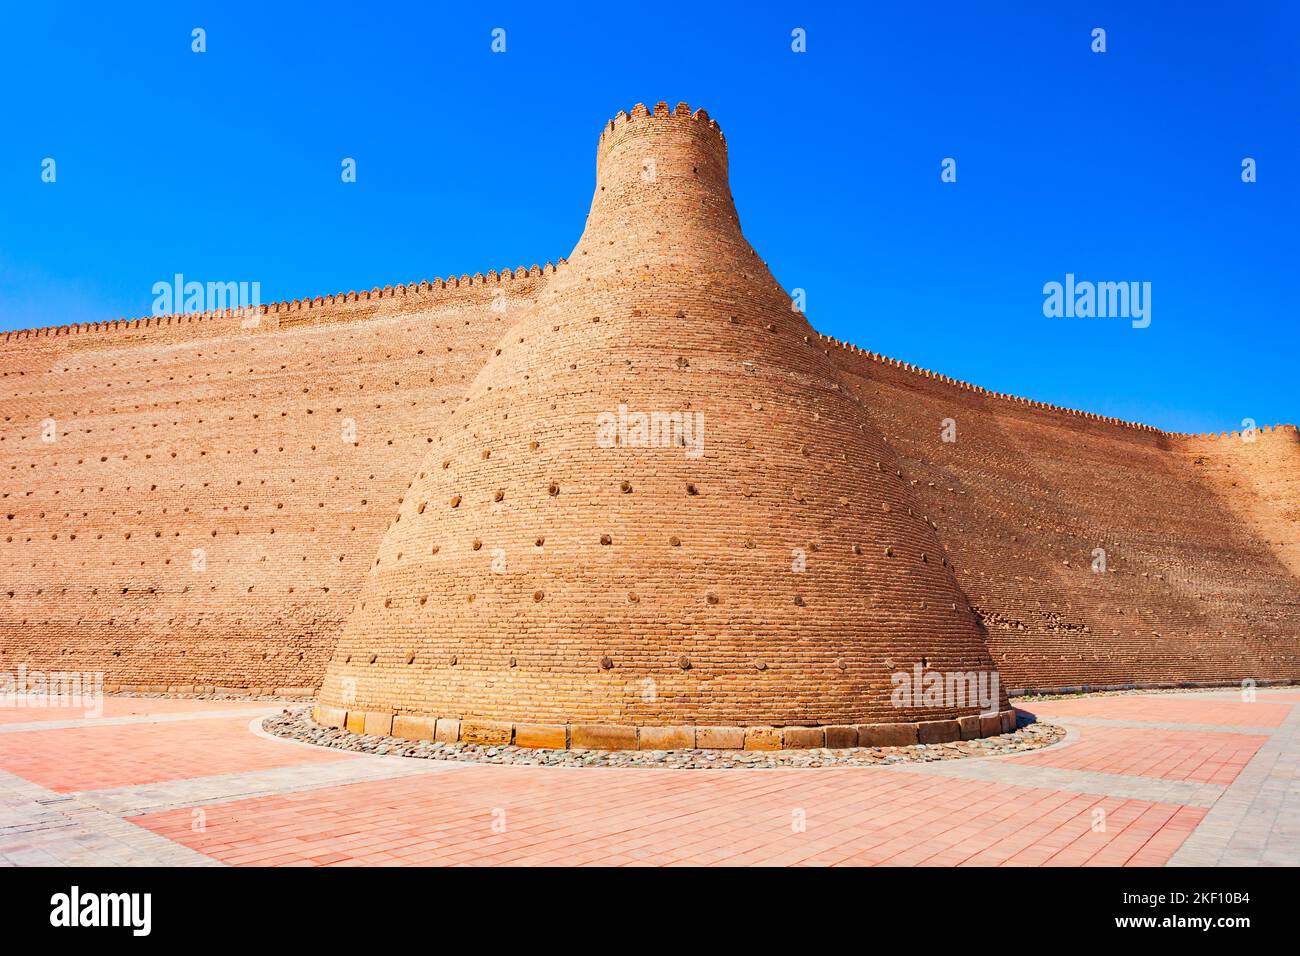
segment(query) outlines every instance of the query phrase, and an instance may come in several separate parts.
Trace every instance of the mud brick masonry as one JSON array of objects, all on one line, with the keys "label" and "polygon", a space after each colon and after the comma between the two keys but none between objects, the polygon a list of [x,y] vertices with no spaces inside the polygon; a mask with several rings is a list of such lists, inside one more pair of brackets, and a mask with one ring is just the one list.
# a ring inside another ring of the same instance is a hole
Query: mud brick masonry
[{"label": "mud brick masonry", "polygon": [[[1006,718],[979,720],[975,707],[890,707],[891,672],[1000,670],[1004,689],[1300,679],[1300,439],[1293,425],[1248,434],[1187,436],[990,392],[817,335],[744,238],[728,187],[726,140],[706,112],[662,105],[617,114],[599,137],[596,187],[584,234],[567,261],[263,306],[257,315],[192,314],[5,333],[0,352],[0,669],[103,670],[110,688],[319,692],[318,718],[364,730],[562,746],[823,746],[918,734],[937,738],[997,733]],[[702,449],[599,444],[596,423],[619,410],[703,416]],[[941,440],[944,419],[956,421],[957,442]]]}]

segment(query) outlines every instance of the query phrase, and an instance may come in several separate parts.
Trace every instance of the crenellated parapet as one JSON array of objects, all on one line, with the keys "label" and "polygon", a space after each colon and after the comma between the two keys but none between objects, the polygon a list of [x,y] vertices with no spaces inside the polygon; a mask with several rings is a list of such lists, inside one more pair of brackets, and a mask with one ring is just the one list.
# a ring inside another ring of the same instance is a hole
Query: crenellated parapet
[{"label": "crenellated parapet", "polygon": [[[1183,440],[1188,442],[1199,441],[1208,441],[1212,442],[1233,440],[1238,441],[1248,440],[1248,436],[1244,430],[1235,430],[1230,432],[1208,433],[1165,433],[1171,438]],[[1293,439],[1297,437],[1299,433],[1295,424],[1279,424],[1260,426],[1254,430],[1254,437],[1284,437]]]},{"label": "crenellated parapet", "polygon": [[[1216,434],[1193,434],[1164,431],[1153,426],[1034,400],[1006,393],[1001,393],[915,365],[870,351],[827,335],[821,335],[822,340],[828,344],[876,363],[904,371],[989,398],[1028,408],[1032,408],[1160,436],[1171,439],[1210,439],[1239,437],[1239,432]],[[1296,426],[1287,423],[1258,429],[1258,433],[1281,431],[1296,432]]]},{"label": "crenellated parapet", "polygon": [[[269,303],[256,306],[256,316],[283,317],[289,327],[305,321],[343,321],[366,317],[369,313],[356,308],[367,303],[407,302],[420,308],[458,301],[462,296],[500,289],[520,289],[526,283],[544,281],[568,263],[564,257],[555,262],[462,275]],[[83,337],[176,331],[215,335],[235,331],[272,331],[280,327],[280,322],[250,323],[249,310],[227,309],[5,331],[0,341],[5,347],[40,346]],[[826,344],[884,366],[909,373],[993,400],[1183,441],[1241,440],[1242,432],[1185,433],[1162,430],[1152,426],[996,391],[863,348],[821,333],[818,337]],[[1296,424],[1279,423],[1257,427],[1255,435],[1285,434],[1292,439],[1298,435]],[[673,115],[697,121],[703,111],[683,113],[683,103]]]},{"label": "crenellated parapet", "polygon": [[707,140],[716,143],[725,154],[726,141],[719,124],[703,109],[691,110],[687,103],[679,102],[674,110],[665,102],[661,101],[651,110],[642,103],[637,103],[629,113],[621,110],[607,122],[599,137],[598,164],[605,153],[629,131],[643,125],[661,125],[668,124],[698,132]]},{"label": "crenellated parapet", "polygon": [[48,340],[97,335],[183,330],[213,335],[236,331],[271,331],[278,326],[274,323],[256,322],[258,316],[283,316],[307,313],[323,317],[327,312],[342,320],[364,316],[350,307],[369,302],[407,301],[422,306],[458,302],[465,294],[473,295],[488,290],[521,288],[524,283],[544,281],[567,263],[562,257],[555,263],[517,267],[436,279],[262,304],[250,309],[228,309],[194,312],[7,331],[0,339],[0,345],[18,347],[26,343],[37,344]]},{"label": "crenellated parapet", "polygon": [[687,240],[707,234],[717,238],[724,229],[729,244],[741,249],[739,224],[729,190],[727,145],[720,129],[704,110],[691,111],[684,102],[673,109],[661,101],[653,110],[639,103],[629,113],[620,111],[602,130],[597,148],[596,183],[583,240],[573,254],[575,260],[613,242],[614,248],[639,245],[644,256],[653,251],[655,233],[680,235]]}]

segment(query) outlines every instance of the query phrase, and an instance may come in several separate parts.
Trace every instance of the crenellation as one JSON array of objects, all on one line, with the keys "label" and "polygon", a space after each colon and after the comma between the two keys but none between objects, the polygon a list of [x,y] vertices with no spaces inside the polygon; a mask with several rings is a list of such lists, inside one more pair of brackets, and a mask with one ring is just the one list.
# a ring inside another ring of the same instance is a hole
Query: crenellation
[{"label": "crenellation", "polygon": [[[1150,425],[1065,407],[1020,396],[1001,393],[948,376],[931,372],[900,360],[878,354],[841,341],[829,335],[821,335],[822,339],[856,355],[860,355],[875,363],[897,368],[940,381],[955,388],[966,390],[1012,403],[1115,425],[1127,429],[1156,433],[1171,438],[1183,438],[1206,437],[1173,432],[1166,432]],[[1294,424],[1280,427],[1295,428]]]},{"label": "crenellation", "polygon": [[[173,329],[177,326],[198,323],[223,324],[247,316],[247,310],[224,309],[214,311],[192,312],[134,318],[122,318],[106,321],[5,331],[2,342],[7,345],[37,339],[62,336],[76,336],[92,333],[131,333],[146,330]],[[414,283],[395,286],[375,287],[369,291],[341,293],[258,304],[257,312],[263,316],[284,312],[327,311],[356,302],[408,296]],[[432,295],[436,291],[459,290],[463,287],[483,286],[488,280],[480,273],[473,277],[464,275],[447,279],[423,280],[419,292]],[[509,278],[516,279],[535,278],[554,273],[557,267],[548,261],[546,266],[517,267]],[[213,328],[210,334],[217,335],[236,330],[226,328]],[[503,276],[511,270],[502,270],[498,277]]]}]

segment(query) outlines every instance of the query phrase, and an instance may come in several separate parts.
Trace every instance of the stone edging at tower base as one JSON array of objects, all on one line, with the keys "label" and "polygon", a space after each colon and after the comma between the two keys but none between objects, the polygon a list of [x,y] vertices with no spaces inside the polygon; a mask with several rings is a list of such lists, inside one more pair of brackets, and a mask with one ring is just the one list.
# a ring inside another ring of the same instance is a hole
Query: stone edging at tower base
[{"label": "stone edging at tower base", "polygon": [[550,749],[639,750],[719,749],[724,750],[775,750],[838,749],[944,743],[994,736],[1015,731],[1017,724],[1016,711],[1010,708],[991,715],[974,715],[930,721],[816,726],[646,726],[599,724],[530,724],[468,718],[440,718],[396,715],[386,712],[356,711],[316,704],[311,713],[317,724],[358,734],[395,737],[412,741],[431,740],[447,743]]}]

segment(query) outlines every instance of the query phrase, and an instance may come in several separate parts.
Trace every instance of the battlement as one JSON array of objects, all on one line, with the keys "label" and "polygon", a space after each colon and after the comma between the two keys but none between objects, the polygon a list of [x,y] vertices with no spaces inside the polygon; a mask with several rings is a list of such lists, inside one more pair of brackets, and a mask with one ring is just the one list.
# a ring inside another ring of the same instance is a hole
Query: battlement
[{"label": "battlement", "polygon": [[[354,291],[261,304],[256,313],[264,316],[315,315],[323,319],[333,311],[355,303],[409,300],[422,306],[450,300],[459,292],[493,289],[530,279],[543,281],[568,263],[564,257],[557,262],[467,274]],[[218,335],[237,330],[250,318],[246,310],[228,309],[145,317],[7,331],[0,340],[4,347],[23,347],[71,337],[185,329]],[[1093,421],[1184,442],[1199,441],[1240,440],[1242,432],[1187,433],[1167,431],[1148,425],[995,391],[857,346],[828,335],[818,334],[824,343],[872,362],[932,380],[991,399],[1089,421]],[[1279,423],[1257,427],[1256,437],[1286,434],[1294,439],[1300,435],[1296,424]],[[363,316],[339,311],[335,319],[346,320]],[[269,323],[263,329],[272,330],[279,326]]]},{"label": "battlement", "polygon": [[[526,280],[546,279],[567,263],[562,257],[557,263],[548,262],[543,266],[508,268],[470,275],[452,276],[356,291],[261,304],[251,310],[234,308],[210,311],[182,313],[7,331],[0,340],[4,346],[17,346],[53,339],[110,333],[131,333],[148,330],[173,330],[210,324],[211,334],[216,335],[239,329],[253,316],[275,316],[306,312],[315,313],[354,303],[400,299],[418,301],[420,305],[451,301],[460,292],[502,287]],[[259,328],[255,323],[243,328]]]},{"label": "battlement", "polygon": [[[827,335],[820,335],[823,341],[838,348],[882,365],[901,370],[986,397],[1029,408],[1033,408],[1068,416],[1179,440],[1240,438],[1240,432],[1220,433],[1184,433],[1165,431],[1144,423],[1134,422],[1030,399],[1006,393],[1001,393],[915,365],[870,351]],[[1291,424],[1278,424],[1258,428],[1257,434],[1280,432],[1296,433],[1298,426]]]},{"label": "battlement", "polygon": [[[258,305],[257,315],[277,316],[306,313],[319,315],[341,306],[370,301],[409,300],[426,305],[448,300],[458,292],[503,287],[526,279],[546,279],[568,263],[564,257],[557,262],[455,276],[298,299]],[[235,330],[250,317],[246,310],[230,309],[144,317],[6,331],[0,343],[9,348],[63,338],[159,330],[193,329],[206,323],[212,336]],[[874,362],[995,400],[1182,441],[1215,441],[1241,438],[1241,431],[1214,433],[1185,433],[1162,430],[1148,425],[995,391],[842,341],[830,335],[818,334],[824,343]],[[1257,427],[1257,437],[1284,433],[1295,438],[1299,433],[1296,424],[1279,423]],[[341,319],[360,317],[340,314]]]},{"label": "battlement", "polygon": [[[1170,438],[1186,440],[1215,441],[1242,440],[1245,432],[1239,431],[1216,433],[1164,433]],[[1296,437],[1300,434],[1295,424],[1284,424],[1280,423],[1269,426],[1260,426],[1255,429],[1256,438],[1268,436],[1286,435],[1292,437]]]},{"label": "battlement", "polygon": [[671,123],[681,126],[688,123],[695,129],[706,134],[706,138],[717,142],[724,154],[726,150],[726,140],[718,123],[702,108],[692,112],[687,103],[678,103],[675,109],[670,109],[667,103],[660,101],[651,112],[643,103],[637,103],[630,113],[621,110],[607,122],[599,137],[598,160],[618,140],[623,132],[638,125]]}]

